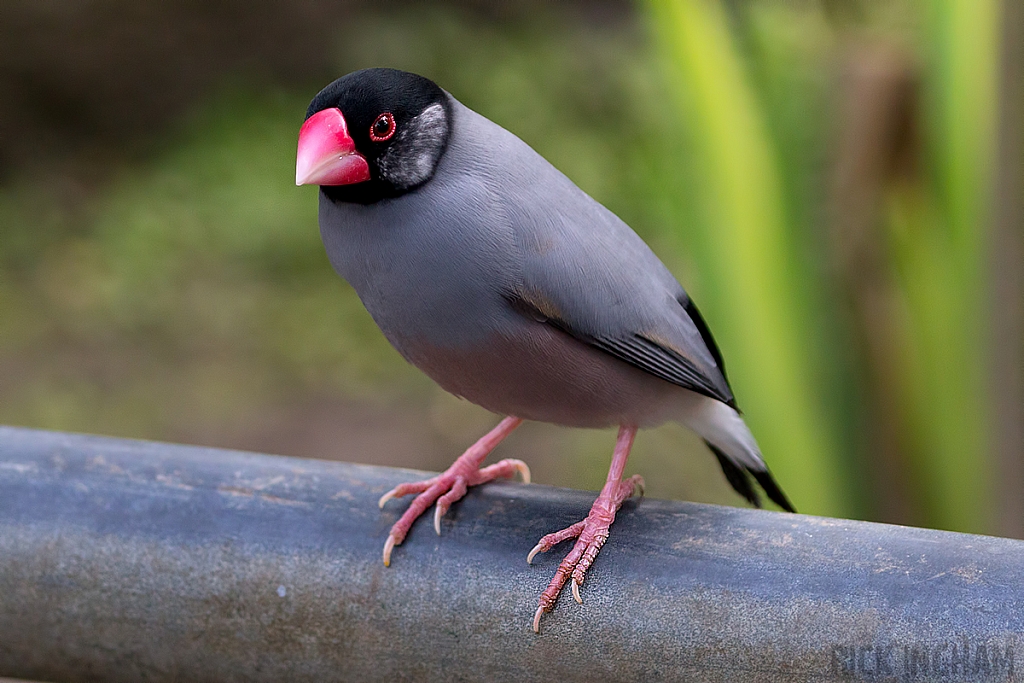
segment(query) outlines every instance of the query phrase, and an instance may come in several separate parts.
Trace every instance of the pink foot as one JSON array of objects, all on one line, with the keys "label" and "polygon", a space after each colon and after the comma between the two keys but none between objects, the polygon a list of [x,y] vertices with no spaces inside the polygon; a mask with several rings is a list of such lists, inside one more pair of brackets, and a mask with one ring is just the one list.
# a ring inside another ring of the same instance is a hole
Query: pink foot
[{"label": "pink foot", "polygon": [[381,508],[391,499],[411,494],[419,494],[399,520],[392,526],[383,551],[384,566],[389,566],[393,548],[402,543],[415,520],[423,514],[432,504],[437,503],[434,519],[434,527],[437,534],[441,534],[440,521],[451,505],[466,494],[468,487],[479,485],[500,477],[511,478],[519,471],[525,483],[530,483],[530,472],[528,466],[520,460],[506,459],[481,469],[480,464],[493,449],[523,421],[519,418],[509,416],[494,429],[473,445],[442,474],[424,481],[400,484],[382,496],[378,503]]},{"label": "pink foot", "polygon": [[585,519],[562,530],[544,536],[530,552],[526,561],[530,564],[537,553],[547,551],[560,542],[572,538],[578,539],[569,554],[563,559],[547,589],[542,593],[533,622],[533,630],[539,634],[540,620],[543,614],[552,610],[558,597],[568,578],[572,575],[572,590],[575,601],[582,604],[579,588],[583,583],[586,573],[609,536],[609,529],[621,504],[638,489],[642,496],[644,484],[642,477],[635,475],[625,480],[620,479],[637,428],[624,426],[620,430],[615,453],[607,482]]}]

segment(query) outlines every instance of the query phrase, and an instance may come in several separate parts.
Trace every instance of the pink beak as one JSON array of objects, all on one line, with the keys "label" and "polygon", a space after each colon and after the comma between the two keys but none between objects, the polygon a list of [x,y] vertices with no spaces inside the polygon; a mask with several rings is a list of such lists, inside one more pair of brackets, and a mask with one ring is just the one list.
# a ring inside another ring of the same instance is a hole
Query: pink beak
[{"label": "pink beak", "polygon": [[369,167],[365,158],[356,151],[355,143],[348,133],[345,120],[339,108],[331,108],[318,112],[305,121],[299,132],[296,166],[296,185],[309,184],[335,186],[363,182],[370,179]]}]

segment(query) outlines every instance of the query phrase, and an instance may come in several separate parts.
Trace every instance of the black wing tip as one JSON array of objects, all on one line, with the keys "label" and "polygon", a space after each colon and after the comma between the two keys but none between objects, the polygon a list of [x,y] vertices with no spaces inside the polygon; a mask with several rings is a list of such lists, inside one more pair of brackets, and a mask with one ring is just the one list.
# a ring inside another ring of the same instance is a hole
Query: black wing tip
[{"label": "black wing tip", "polygon": [[770,499],[777,505],[784,510],[791,513],[796,513],[796,510],[774,479],[769,470],[766,469],[762,471],[754,470],[749,470]]},{"label": "black wing tip", "polygon": [[736,464],[721,450],[709,442],[704,441],[717,458],[727,480],[734,490],[756,507],[761,508],[760,497],[753,485],[746,469]]},{"label": "black wing tip", "polygon": [[739,465],[732,460],[721,450],[709,442],[704,441],[717,458],[727,480],[734,490],[756,507],[762,507],[760,496],[750,480],[751,474],[767,495],[774,503],[787,512],[796,513],[795,509],[767,469],[763,470],[756,470]]},{"label": "black wing tip", "polygon": [[701,337],[718,366],[719,370],[722,374],[728,387],[729,383],[725,368],[724,360],[717,344],[715,341],[710,329],[696,305],[689,296],[684,295],[686,299],[679,299],[680,303],[698,331]]},{"label": "black wing tip", "polygon": [[[678,300],[693,323],[717,365],[730,395],[733,393],[726,371],[723,357],[710,329],[693,300],[685,293]],[[722,401],[742,415],[734,396],[730,396],[727,400]]]}]

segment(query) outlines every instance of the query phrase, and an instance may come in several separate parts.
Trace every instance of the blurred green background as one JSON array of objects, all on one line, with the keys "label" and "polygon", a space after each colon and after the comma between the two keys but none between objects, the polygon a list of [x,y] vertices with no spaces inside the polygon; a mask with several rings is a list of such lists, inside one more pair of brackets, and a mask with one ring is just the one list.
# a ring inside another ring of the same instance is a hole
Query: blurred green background
[{"label": "blurred green background", "polygon": [[[722,348],[738,400],[778,479],[800,511],[1024,537],[1021,250],[1021,10],[995,0],[667,0],[563,3],[476,1],[443,3],[252,0],[31,2],[11,0],[0,7],[0,386],[0,423],[185,442],[441,470],[497,418],[441,391],[394,352],[325,258],[316,223],[317,189],[294,187],[294,145],[308,100],[332,78],[361,67],[392,66],[428,75],[466,104],[519,135],[643,236],[698,301]],[[641,432],[628,470],[646,476],[649,495],[740,505],[701,443],[679,426]],[[596,489],[604,482],[614,434],[528,424],[494,454],[527,460],[538,482]]]}]

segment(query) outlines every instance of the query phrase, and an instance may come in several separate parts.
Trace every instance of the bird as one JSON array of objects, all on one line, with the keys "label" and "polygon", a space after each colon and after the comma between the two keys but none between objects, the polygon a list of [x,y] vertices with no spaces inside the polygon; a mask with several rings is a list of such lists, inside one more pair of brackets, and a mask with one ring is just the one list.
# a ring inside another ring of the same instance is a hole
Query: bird
[{"label": "bird", "polygon": [[637,429],[676,421],[704,439],[732,487],[752,505],[761,506],[758,487],[783,510],[796,511],[767,468],[756,441],[741,416],[712,333],[690,296],[644,241],[620,218],[588,195],[516,135],[467,107],[427,77],[395,69],[371,68],[352,72],[330,83],[312,99],[297,138],[296,185],[319,185],[319,226],[326,253],[334,269],[352,288],[394,349],[443,388],[504,418],[441,474],[427,480],[400,484],[380,497],[380,508],[393,498],[417,494],[384,541],[383,562],[387,567],[415,520],[435,505],[434,526],[439,535],[442,516],[472,486],[518,474],[529,483],[529,466],[515,458],[480,467],[492,450],[525,420],[582,428],[619,428],[606,482],[585,519],[541,538],[527,556],[527,562],[565,540],[577,539],[539,599],[531,627],[539,633],[542,614],[551,611],[569,578],[575,600],[582,603],[580,590],[623,502],[644,488],[641,475],[623,476]]}]

